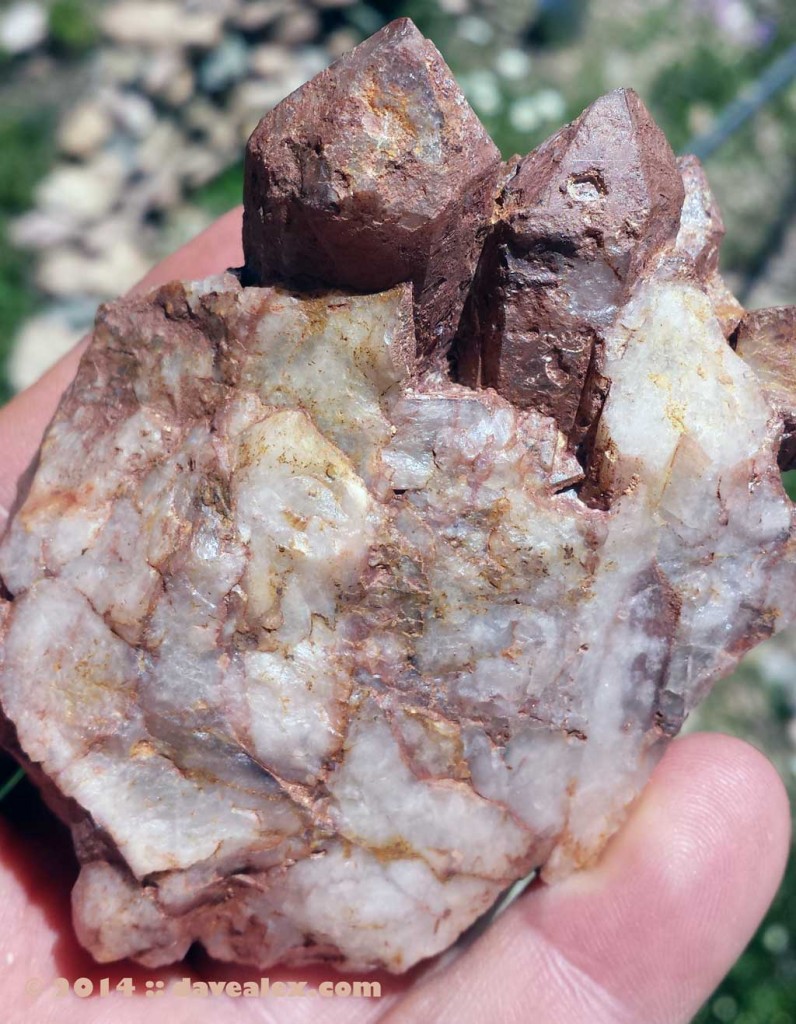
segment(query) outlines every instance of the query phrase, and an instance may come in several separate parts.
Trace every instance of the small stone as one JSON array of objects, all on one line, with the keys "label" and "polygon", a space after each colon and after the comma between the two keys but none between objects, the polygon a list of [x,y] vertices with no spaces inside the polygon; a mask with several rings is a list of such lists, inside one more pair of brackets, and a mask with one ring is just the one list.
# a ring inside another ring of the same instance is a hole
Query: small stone
[{"label": "small stone", "polygon": [[254,33],[262,31],[274,23],[284,13],[290,10],[293,5],[292,0],[249,0],[249,2],[238,5],[232,17],[232,24],[243,31]]},{"label": "small stone", "polygon": [[358,45],[361,40],[361,36],[354,31],[346,28],[342,28],[330,33],[326,38],[325,45],[327,51],[333,59],[337,59]]},{"label": "small stone", "polygon": [[164,225],[159,225],[155,247],[156,254],[164,258],[186,244],[207,228],[212,222],[213,218],[208,211],[192,203],[183,202],[174,205],[167,211]]},{"label": "small stone", "polygon": [[8,379],[15,390],[20,391],[34,383],[59,359],[74,347],[85,332],[75,329],[61,317],[48,313],[28,318],[15,340],[8,363]]},{"label": "small stone", "polygon": [[112,240],[101,256],[87,254],[81,249],[64,247],[45,254],[37,270],[36,281],[39,287],[48,294],[67,297],[89,294],[96,296],[100,300],[127,290],[145,275],[151,263],[131,241],[123,237],[118,237]]},{"label": "small stone", "polygon": [[495,69],[500,76],[510,81],[521,81],[529,75],[532,65],[531,57],[524,49],[508,48],[500,51],[495,59]]},{"label": "small stone", "polygon": [[195,88],[195,80],[193,72],[181,51],[164,49],[150,52],[142,75],[142,86],[150,96],[171,106],[178,107],[187,102],[193,95]]},{"label": "small stone", "polygon": [[149,62],[149,54],[135,46],[116,46],[101,47],[97,58],[99,79],[111,86],[119,86],[126,87],[135,86],[142,79]]},{"label": "small stone", "polygon": [[783,418],[784,425],[779,455],[779,464],[782,471],[796,468],[796,306],[749,311],[741,321],[735,337],[736,351],[753,370]]},{"label": "small stone", "polygon": [[533,407],[553,417],[575,446],[583,440],[599,407],[599,364],[602,341],[630,287],[649,259],[677,234],[684,191],[672,149],[634,92],[620,89],[597,100],[581,116],[519,162],[509,165],[497,208],[497,220],[484,249],[455,350],[458,379],[472,386],[492,387],[521,408]]},{"label": "small stone", "polygon": [[10,230],[10,238],[13,244],[21,248],[37,250],[52,248],[79,237],[81,230],[73,215],[69,211],[59,210],[46,210],[34,209],[13,221]]},{"label": "small stone", "polygon": [[279,277],[377,292],[409,278],[413,282],[420,354],[442,362],[456,326],[492,206],[494,186],[500,162],[499,153],[463,97],[437,50],[405,19],[389,25],[289,97],[262,120],[247,145],[244,197],[244,246],[248,271],[257,282]]},{"label": "small stone", "polygon": [[274,33],[277,40],[286,45],[293,46],[309,42],[316,38],[320,30],[320,21],[317,14],[309,9],[291,10],[291,11],[281,16],[275,26]]},{"label": "small stone", "polygon": [[[151,213],[164,213],[180,202],[183,196],[183,178],[178,160],[174,159],[160,165],[155,173],[147,175],[129,186],[125,196],[125,211],[131,223],[135,221],[139,224]],[[126,233],[131,234],[135,233],[136,228],[132,228]],[[142,230],[138,225],[137,230]]]},{"label": "small stone", "polygon": [[226,153],[220,153],[201,145],[187,146],[182,152],[180,158],[180,165],[181,175],[186,187],[190,189],[199,187],[215,179],[230,163],[235,154],[233,149]]},{"label": "small stone", "polygon": [[136,149],[135,167],[142,172],[141,178],[127,193],[128,206],[134,200],[141,216],[145,215],[149,210],[166,210],[182,198],[183,182],[181,163],[181,154],[188,144],[186,137],[175,122],[164,118],[159,120],[152,132]]},{"label": "small stone", "polygon": [[291,90],[285,87],[284,79],[278,78],[271,80],[253,79],[242,83],[234,90],[229,104],[230,120],[238,127],[238,137],[242,145],[246,143],[262,119],[263,111],[270,110],[280,102]]},{"label": "small stone", "polygon": [[224,90],[244,78],[248,69],[248,50],[244,41],[239,35],[229,34],[224,39],[221,44],[206,56],[199,67],[198,74],[200,86],[205,92],[213,94]]},{"label": "small stone", "polygon": [[165,0],[124,0],[103,10],[101,17],[101,23],[106,36],[119,43],[153,47],[167,47],[182,46],[208,49],[219,44],[222,36],[223,12],[209,9],[192,11],[182,4]]},{"label": "small stone", "polygon": [[137,151],[137,167],[144,172],[155,174],[165,166],[178,163],[180,153],[186,142],[185,136],[176,123],[172,119],[161,118],[157,122],[148,136],[142,142]]},{"label": "small stone", "polygon": [[287,75],[292,71],[295,59],[290,50],[283,45],[274,43],[264,43],[255,47],[250,51],[249,60],[250,68],[253,73],[264,78]]},{"label": "small stone", "polygon": [[221,156],[228,162],[232,160],[238,149],[238,136],[233,119],[226,115],[214,104],[199,96],[182,110],[183,125],[189,137],[196,137],[214,153]]},{"label": "small stone", "polygon": [[25,0],[25,2],[14,3],[0,15],[0,49],[13,56],[27,53],[41,45],[47,37],[47,17],[46,10],[41,4]]},{"label": "small stone", "polygon": [[138,92],[110,89],[103,97],[105,107],[121,131],[138,139],[146,138],[152,131],[157,121],[157,114],[151,101],[145,96]]},{"label": "small stone", "polygon": [[36,192],[37,204],[42,211],[62,216],[77,224],[91,223],[106,215],[119,201],[127,174],[127,170],[121,160],[114,154],[105,151],[89,162],[76,166],[66,164],[58,165],[38,186]]},{"label": "small stone", "polygon": [[87,159],[96,153],[110,137],[113,129],[113,121],[104,105],[94,100],[88,100],[72,108],[59,127],[57,142],[62,153],[78,159]]}]

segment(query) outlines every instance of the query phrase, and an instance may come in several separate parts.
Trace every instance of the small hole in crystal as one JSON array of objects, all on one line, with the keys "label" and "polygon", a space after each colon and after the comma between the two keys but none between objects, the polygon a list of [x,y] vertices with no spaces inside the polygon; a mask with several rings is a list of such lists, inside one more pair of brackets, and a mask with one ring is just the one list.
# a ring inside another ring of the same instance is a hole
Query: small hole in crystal
[{"label": "small hole in crystal", "polygon": [[608,192],[601,174],[595,169],[582,173],[570,175],[567,181],[566,189],[571,198],[579,202],[594,202]]},{"label": "small hole in crystal", "polygon": [[796,502],[796,469],[782,472],[782,480],[786,493],[788,494],[792,501]]}]

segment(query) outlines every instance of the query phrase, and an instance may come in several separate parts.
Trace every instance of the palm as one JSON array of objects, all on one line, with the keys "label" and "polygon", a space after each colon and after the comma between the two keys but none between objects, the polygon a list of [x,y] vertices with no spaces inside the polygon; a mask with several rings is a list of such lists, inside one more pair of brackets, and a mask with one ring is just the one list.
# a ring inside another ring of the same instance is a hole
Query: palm
[{"label": "palm", "polygon": [[[347,978],[330,968],[261,971],[216,963],[198,955],[173,968],[153,972],[128,963],[98,966],[78,947],[71,930],[68,894],[74,869],[63,833],[36,838],[5,823],[0,831],[0,903],[5,914],[0,959],[4,1015],[9,1024],[103,1024],[107,1021],[179,1024],[200,1020],[297,1024],[367,1024],[372,1021],[436,1024],[478,1022],[553,1024],[685,1024],[744,947],[773,896],[784,868],[789,832],[787,799],[774,770],[759,754],[740,742],[719,736],[693,736],[673,744],[622,833],[611,842],[599,864],[554,887],[537,886],[515,903],[477,941],[403,977],[367,976],[381,983],[381,998],[298,996],[248,998],[219,994],[180,996],[174,986],[180,980],[244,983],[265,974],[272,980],[306,981],[306,989]],[[74,355],[0,412],[0,450],[9,453],[0,471],[0,506],[10,507],[17,480],[34,451],[59,394],[74,372]],[[240,262],[240,213],[237,209],[151,274],[147,285],[177,277],[200,277]],[[82,992],[93,986],[93,995],[82,998],[69,991],[79,978]]]}]

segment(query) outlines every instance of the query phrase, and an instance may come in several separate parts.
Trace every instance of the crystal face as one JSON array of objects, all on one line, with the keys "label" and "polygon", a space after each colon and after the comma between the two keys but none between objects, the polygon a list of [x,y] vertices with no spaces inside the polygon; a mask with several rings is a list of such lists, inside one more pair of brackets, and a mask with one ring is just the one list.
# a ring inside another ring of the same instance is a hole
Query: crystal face
[{"label": "crystal face", "polygon": [[[102,308],[90,347],[55,416],[0,550],[3,584],[0,702],[15,739],[11,745],[72,829],[81,869],[72,901],[77,937],[101,962],[130,956],[151,967],[178,960],[196,940],[214,957],[259,965],[324,960],[350,969],[402,970],[444,949],[515,880],[536,867],[551,881],[597,857],[688,712],[753,643],[792,622],[796,582],[793,512],[778,473],[792,461],[794,317],[786,310],[744,315],[717,275],[721,222],[698,163],[675,158],[634,93],[605,96],[528,158],[496,169],[485,143],[489,206],[461,217],[467,189],[448,131],[479,128],[435,50],[405,21],[388,27],[266,116],[285,133],[254,132],[248,165],[276,166],[290,136],[295,167],[325,152],[322,174],[281,177],[278,197],[265,170],[247,178],[246,269],[203,281],[173,284]],[[357,275],[374,250],[368,211],[387,209],[429,247],[427,264],[409,274],[398,234],[393,263],[374,292]],[[374,110],[411,112],[411,129],[382,127],[394,157],[374,175],[373,137],[328,124],[339,90],[366,95]],[[434,180],[460,195],[434,195],[408,171],[422,145],[435,150]],[[343,182],[352,162],[362,171],[346,200],[317,200],[319,175]],[[268,210],[288,210],[270,251]],[[287,267],[284,261],[315,246],[323,258]],[[451,290],[423,283],[450,271]],[[439,290],[458,300],[440,313]]]}]

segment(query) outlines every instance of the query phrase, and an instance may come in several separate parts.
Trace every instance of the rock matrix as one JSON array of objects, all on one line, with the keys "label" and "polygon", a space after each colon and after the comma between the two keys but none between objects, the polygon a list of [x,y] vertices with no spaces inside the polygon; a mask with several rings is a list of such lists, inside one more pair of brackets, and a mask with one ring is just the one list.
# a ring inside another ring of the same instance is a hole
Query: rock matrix
[{"label": "rock matrix", "polygon": [[743,314],[715,269],[722,222],[696,162],[677,161],[636,95],[623,89],[600,99],[531,155],[503,166],[434,48],[405,20],[384,29],[267,115],[248,143],[244,269],[200,282],[179,282],[102,307],[90,347],[52,422],[0,550],[2,581],[0,691],[7,743],[72,830],[82,869],[72,897],[77,937],[101,962],[129,956],[151,967],[178,960],[197,941],[214,957],[265,966],[323,960],[343,968],[403,970],[449,946],[515,880],[535,869],[550,881],[594,860],[687,714],[750,646],[792,622],[796,595],[796,535],[779,468],[793,464],[796,405],[793,310]]}]

